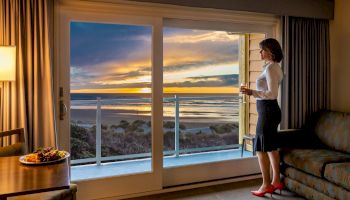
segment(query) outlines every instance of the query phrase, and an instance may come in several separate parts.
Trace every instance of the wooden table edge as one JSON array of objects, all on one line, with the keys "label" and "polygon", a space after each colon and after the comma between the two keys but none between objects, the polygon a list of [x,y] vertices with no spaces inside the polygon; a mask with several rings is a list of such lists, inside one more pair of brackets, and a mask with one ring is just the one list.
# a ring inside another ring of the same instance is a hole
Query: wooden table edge
[{"label": "wooden table edge", "polygon": [[14,193],[6,194],[0,194],[0,200],[6,200],[7,197],[9,197],[25,195],[40,193],[54,191],[65,189],[69,189],[71,187],[68,185],[66,186],[62,186],[53,188],[49,188],[41,189],[30,191],[26,191]]}]

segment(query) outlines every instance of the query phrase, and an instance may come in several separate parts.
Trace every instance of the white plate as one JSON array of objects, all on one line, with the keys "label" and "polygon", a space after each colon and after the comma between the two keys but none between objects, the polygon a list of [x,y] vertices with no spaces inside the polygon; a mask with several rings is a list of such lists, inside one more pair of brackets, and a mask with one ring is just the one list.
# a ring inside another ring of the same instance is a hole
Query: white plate
[{"label": "white plate", "polygon": [[64,151],[65,152],[65,156],[64,157],[57,160],[52,161],[40,162],[31,162],[25,161],[25,157],[28,155],[20,156],[19,160],[22,164],[31,165],[42,165],[54,163],[59,162],[69,157],[71,155],[68,152]]}]

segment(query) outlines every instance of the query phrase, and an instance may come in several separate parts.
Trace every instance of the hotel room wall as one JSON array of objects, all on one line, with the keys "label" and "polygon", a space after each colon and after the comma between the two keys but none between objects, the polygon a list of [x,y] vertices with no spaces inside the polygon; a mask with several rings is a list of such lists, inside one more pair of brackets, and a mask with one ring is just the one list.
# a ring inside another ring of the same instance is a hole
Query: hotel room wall
[{"label": "hotel room wall", "polygon": [[334,20],[330,20],[330,36],[331,58],[331,109],[341,111],[350,112],[350,50],[350,25],[349,21],[350,17],[350,0],[335,0],[335,5]]}]

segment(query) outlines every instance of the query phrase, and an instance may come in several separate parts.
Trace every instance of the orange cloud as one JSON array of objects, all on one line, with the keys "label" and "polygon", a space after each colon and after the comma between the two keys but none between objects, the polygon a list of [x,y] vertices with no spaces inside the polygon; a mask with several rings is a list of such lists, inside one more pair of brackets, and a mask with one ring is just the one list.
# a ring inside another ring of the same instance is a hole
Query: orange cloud
[{"label": "orange cloud", "polygon": [[108,93],[116,93],[127,94],[144,93],[149,93],[150,89],[138,88],[111,88],[109,89],[75,89],[71,90],[71,93]]}]

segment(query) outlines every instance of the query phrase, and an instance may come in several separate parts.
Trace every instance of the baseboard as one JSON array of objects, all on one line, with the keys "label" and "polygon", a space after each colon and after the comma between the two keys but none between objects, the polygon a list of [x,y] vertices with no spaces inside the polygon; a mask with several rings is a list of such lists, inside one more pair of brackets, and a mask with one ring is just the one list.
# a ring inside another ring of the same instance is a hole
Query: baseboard
[{"label": "baseboard", "polygon": [[216,180],[190,184],[174,186],[164,188],[160,190],[150,191],[142,193],[138,193],[134,194],[126,195],[115,197],[111,197],[100,199],[103,200],[117,200],[131,198],[139,197],[165,193],[178,191],[197,188],[210,186],[223,184],[236,182],[250,180],[254,179],[261,178],[261,174],[254,174],[252,175],[251,175],[236,177],[224,179]]}]

